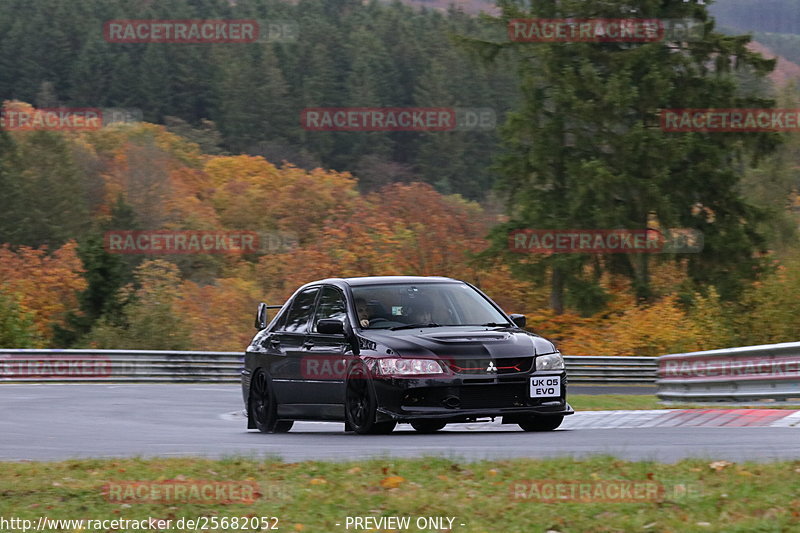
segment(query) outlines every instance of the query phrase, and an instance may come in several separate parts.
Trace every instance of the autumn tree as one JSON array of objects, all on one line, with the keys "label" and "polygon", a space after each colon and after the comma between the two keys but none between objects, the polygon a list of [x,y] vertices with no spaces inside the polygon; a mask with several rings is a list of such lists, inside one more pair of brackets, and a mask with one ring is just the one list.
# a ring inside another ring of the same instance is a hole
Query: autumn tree
[{"label": "autumn tree", "polygon": [[192,349],[228,351],[242,351],[249,343],[252,337],[252,329],[248,327],[252,320],[259,300],[258,287],[254,280],[232,278],[216,279],[213,284],[201,285],[187,280],[181,285],[175,310],[180,319],[190,329],[190,345]]},{"label": "autumn tree", "polygon": [[514,281],[509,270],[497,261],[482,265],[472,260],[488,245],[485,236],[491,221],[479,206],[458,196],[442,196],[429,185],[414,182],[410,184],[394,184],[355,200],[330,217],[317,239],[298,249],[279,258],[266,257],[261,260],[257,270],[259,279],[281,279],[285,288],[281,294],[309,280],[331,276],[339,277],[373,275],[433,275],[448,276],[473,282],[485,289],[503,305],[514,306],[518,310],[526,306],[525,295],[531,289],[528,284]]},{"label": "autumn tree", "polygon": [[[72,239],[76,239],[89,228],[89,201],[86,180],[69,139],[59,132],[37,131],[16,131],[0,139],[0,183],[3,187],[4,200],[0,200],[0,242],[38,247],[44,245],[54,249]],[[20,112],[34,112],[31,106],[17,102],[5,102],[4,110],[13,109]]]},{"label": "autumn tree", "polygon": [[14,349],[19,348],[36,348],[43,347],[43,340],[35,328],[34,320],[31,313],[27,313],[23,311],[13,295],[5,294],[0,286],[0,348]]},{"label": "autumn tree", "polygon": [[[508,202],[509,222],[496,233],[500,247],[505,244],[508,230],[525,227],[547,229],[618,228],[644,229],[655,219],[661,227],[690,227],[705,234],[705,250],[689,257],[688,274],[699,286],[715,286],[723,299],[733,299],[758,270],[759,262],[754,253],[763,249],[764,239],[757,229],[765,214],[744,199],[738,189],[742,166],[773,148],[780,139],[770,133],[666,133],[660,129],[660,109],[770,107],[775,103],[768,98],[741,93],[736,73],[744,70],[762,78],[775,64],[747,50],[748,37],[717,34],[704,4],[671,2],[607,2],[603,0],[566,0],[558,2],[535,2],[528,5],[511,0],[498,3],[502,13],[493,23],[505,29],[512,19],[614,17],[669,18],[689,17],[703,21],[705,34],[698,41],[686,42],[671,38],[651,43],[600,42],[499,42],[472,40],[466,44],[487,59],[511,54],[518,66],[518,84],[524,101],[509,114],[502,130],[504,150],[497,167]],[[608,299],[597,279],[604,270],[629,276],[637,298],[652,299],[650,270],[657,259],[649,254],[616,254],[601,259],[584,254],[553,254],[531,263],[529,259],[519,272],[532,279],[546,280],[551,289],[551,306],[558,314],[570,306],[590,315]]]},{"label": "autumn tree", "polygon": [[8,244],[0,245],[0,278],[3,292],[14,297],[22,313],[31,318],[36,335],[48,342],[52,338],[54,325],[64,325],[69,311],[77,307],[78,293],[86,288],[86,280],[82,277],[83,266],[76,250],[77,244],[71,241],[49,254],[46,247],[36,249],[23,246],[14,251]]},{"label": "autumn tree", "polygon": [[142,349],[165,350],[187,350],[191,344],[189,329],[183,319],[178,315],[177,308],[181,282],[178,267],[164,260],[153,260],[142,263],[135,272],[135,283],[126,287],[119,292],[118,297],[125,305],[119,318],[107,316],[100,320],[83,341],[86,346],[102,349]]}]

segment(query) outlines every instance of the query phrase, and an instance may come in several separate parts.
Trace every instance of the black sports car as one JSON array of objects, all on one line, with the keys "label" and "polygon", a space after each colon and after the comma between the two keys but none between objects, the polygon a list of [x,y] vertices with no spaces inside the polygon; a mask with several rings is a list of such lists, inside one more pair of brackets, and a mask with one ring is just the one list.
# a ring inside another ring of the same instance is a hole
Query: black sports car
[{"label": "black sports car", "polygon": [[345,430],[363,434],[392,432],[397,423],[409,423],[419,432],[434,432],[451,423],[501,417],[503,423],[517,424],[527,431],[546,431],[555,429],[573,410],[566,401],[566,374],[562,356],[550,341],[524,330],[524,315],[506,315],[491,299],[469,283],[448,278],[391,276],[320,280],[301,286],[267,324],[265,303],[259,306],[255,324],[259,331],[246,351],[242,387],[249,428],[269,433],[290,431],[294,420],[344,421]]}]

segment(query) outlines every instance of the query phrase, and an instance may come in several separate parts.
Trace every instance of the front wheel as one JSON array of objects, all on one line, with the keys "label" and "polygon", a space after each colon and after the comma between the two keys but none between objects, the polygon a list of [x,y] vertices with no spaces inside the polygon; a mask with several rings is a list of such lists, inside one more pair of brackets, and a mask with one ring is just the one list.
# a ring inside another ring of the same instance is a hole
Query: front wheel
[{"label": "front wheel", "polygon": [[293,421],[278,420],[277,415],[277,404],[268,382],[267,376],[263,371],[259,371],[253,377],[250,389],[249,410],[248,416],[251,417],[259,431],[263,433],[284,433],[289,431],[293,425]]},{"label": "front wheel", "polygon": [[345,412],[347,427],[358,434],[387,434],[392,432],[396,425],[396,421],[382,422],[376,422],[377,406],[377,401],[369,374],[364,365],[355,365],[348,372],[346,382]]},{"label": "front wheel", "polygon": [[518,424],[525,432],[536,432],[553,431],[561,425],[564,417],[563,415],[557,415],[555,416],[535,416],[523,422],[519,422]]}]

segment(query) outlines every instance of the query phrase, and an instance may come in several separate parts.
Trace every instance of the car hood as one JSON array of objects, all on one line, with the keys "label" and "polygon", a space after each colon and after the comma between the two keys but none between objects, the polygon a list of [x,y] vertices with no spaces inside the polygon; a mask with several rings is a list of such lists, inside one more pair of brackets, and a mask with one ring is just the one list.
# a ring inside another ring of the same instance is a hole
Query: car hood
[{"label": "car hood", "polygon": [[377,330],[367,330],[360,332],[362,336],[388,348],[402,356],[431,356],[468,358],[473,357],[478,358],[521,357],[545,354],[557,351],[553,343],[535,334],[523,330],[508,328],[493,328],[477,327],[473,329],[462,327],[440,327],[397,331]]}]

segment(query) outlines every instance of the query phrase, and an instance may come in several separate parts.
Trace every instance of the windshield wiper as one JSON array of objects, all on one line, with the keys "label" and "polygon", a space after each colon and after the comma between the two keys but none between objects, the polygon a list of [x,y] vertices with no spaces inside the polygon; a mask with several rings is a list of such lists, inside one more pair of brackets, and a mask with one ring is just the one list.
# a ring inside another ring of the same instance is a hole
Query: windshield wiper
[{"label": "windshield wiper", "polygon": [[481,324],[478,326],[485,327],[511,327],[511,324],[505,323],[500,323],[491,322],[487,323]]},{"label": "windshield wiper", "polygon": [[405,329],[409,329],[429,327],[441,327],[442,325],[435,323],[418,323],[414,324],[410,324],[388,328],[392,331],[400,330]]}]

